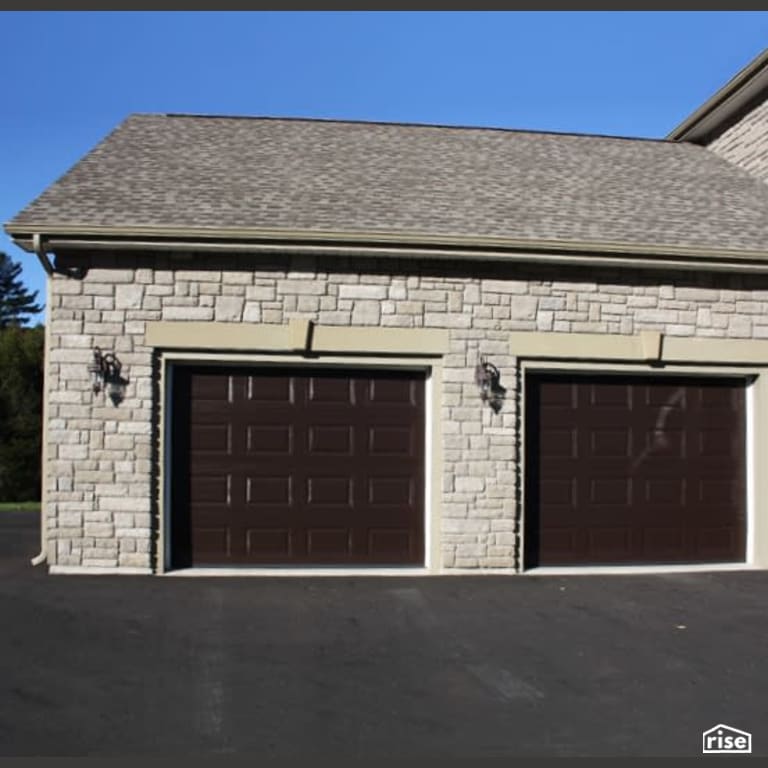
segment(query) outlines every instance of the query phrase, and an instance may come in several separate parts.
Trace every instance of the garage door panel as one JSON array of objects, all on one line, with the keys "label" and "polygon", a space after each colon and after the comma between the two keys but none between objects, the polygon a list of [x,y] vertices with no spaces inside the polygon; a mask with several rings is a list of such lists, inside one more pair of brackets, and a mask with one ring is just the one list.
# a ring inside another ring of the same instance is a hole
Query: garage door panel
[{"label": "garage door panel", "polygon": [[202,373],[195,377],[191,382],[190,395],[197,406],[201,406],[207,401],[220,403],[224,402],[227,403],[231,401],[232,389],[232,384],[231,377],[227,376],[221,376],[214,373]]},{"label": "garage door panel", "polygon": [[309,476],[306,482],[306,503],[310,506],[342,506],[350,508],[353,506],[354,486],[353,478],[346,476],[329,477],[325,476]]},{"label": "garage door panel", "polygon": [[550,409],[559,408],[567,411],[576,408],[578,404],[578,388],[568,382],[560,381],[547,381],[542,383],[539,393],[541,403]]},{"label": "garage door panel", "polygon": [[196,527],[192,533],[192,547],[201,559],[218,558],[221,553],[226,553],[227,556],[231,555],[231,537],[229,528],[225,527],[212,528]]},{"label": "garage door panel", "polygon": [[673,416],[675,412],[680,413],[688,407],[690,398],[698,395],[699,389],[695,387],[687,387],[676,384],[666,384],[657,380],[653,385],[647,386],[641,385],[633,386],[628,384],[629,389],[634,389],[638,403],[648,406],[661,408],[665,409],[661,413],[668,418]]},{"label": "garage door panel", "polygon": [[246,424],[246,442],[245,449],[248,454],[281,456],[292,455],[294,448],[294,428],[289,424],[279,423],[281,424]]},{"label": "garage door panel", "polygon": [[619,456],[624,457],[630,456],[632,451],[633,433],[630,427],[614,426],[588,430],[589,442],[589,456],[614,458]]},{"label": "garage door panel", "polygon": [[608,478],[593,478],[589,484],[589,504],[611,505],[613,508],[626,506],[632,503],[632,482],[631,478],[621,477],[612,477]]},{"label": "garage door panel", "polygon": [[391,558],[395,560],[412,558],[416,549],[416,542],[412,530],[401,528],[381,528],[368,531],[367,553],[375,557],[382,557]]},{"label": "garage door panel", "polygon": [[199,424],[197,428],[191,436],[190,443],[191,451],[195,453],[223,453],[227,454],[231,453],[232,447],[232,437],[230,425],[227,423],[215,423],[211,424]]},{"label": "garage door panel", "polygon": [[734,458],[740,453],[743,448],[733,438],[731,430],[725,429],[703,429],[699,431],[699,439],[697,443],[698,455],[703,458],[720,457],[729,457]]},{"label": "garage door panel", "polygon": [[308,425],[307,432],[307,452],[312,455],[352,456],[356,448],[354,438],[355,428],[350,425],[326,424],[315,424]]},{"label": "garage door panel", "polygon": [[695,392],[696,399],[695,401],[701,410],[705,410],[711,413],[714,410],[721,410],[735,412],[739,410],[739,398],[736,392],[725,391],[717,387],[699,387]]},{"label": "garage door panel", "polygon": [[577,504],[578,486],[578,480],[574,477],[559,479],[550,478],[542,486],[539,494],[541,503],[548,505],[564,505],[569,507],[573,507]]},{"label": "garage door panel", "polygon": [[540,531],[537,540],[543,550],[556,556],[560,563],[570,563],[575,556],[574,553],[580,550],[576,545],[580,533],[577,529],[568,527],[549,527]]},{"label": "garage door panel", "polygon": [[244,377],[246,384],[247,399],[254,403],[265,403],[271,405],[293,405],[295,401],[294,381],[291,377],[266,373],[260,376],[250,376]]},{"label": "garage door panel", "polygon": [[377,456],[396,456],[409,458],[413,457],[416,443],[414,429],[408,425],[374,425],[368,427],[368,449],[370,454]]},{"label": "garage door panel", "polygon": [[646,527],[642,529],[644,549],[656,552],[663,556],[674,558],[685,548],[685,533],[683,529],[677,526],[669,527]]},{"label": "garage door panel", "polygon": [[369,403],[377,405],[387,405],[391,404],[417,406],[417,387],[415,382],[401,379],[380,379],[367,382],[367,396]]},{"label": "garage door panel", "polygon": [[624,560],[632,557],[632,530],[622,526],[599,526],[595,525],[586,531],[587,549],[592,555],[614,560]]},{"label": "garage door panel", "polygon": [[676,458],[681,459],[687,457],[687,445],[686,434],[681,428],[659,428],[655,426],[651,429],[646,429],[642,432],[644,441],[639,454],[635,453],[635,461],[639,458],[651,457]]},{"label": "garage door panel", "polygon": [[289,506],[294,502],[293,479],[292,475],[280,475],[276,476],[251,476],[246,478],[245,485],[246,489],[245,496],[245,502],[250,505],[259,507],[264,506]]},{"label": "garage door panel", "polygon": [[[424,375],[417,372],[397,372],[283,369],[207,368],[180,365],[174,373],[172,529],[174,567],[199,564],[393,564],[424,562]],[[195,400],[194,392],[211,399]]]},{"label": "garage door panel", "polygon": [[245,540],[246,544],[245,555],[259,558],[280,560],[291,557],[293,553],[293,538],[291,530],[284,528],[250,528],[245,530]]},{"label": "garage door panel", "polygon": [[576,458],[578,455],[578,446],[577,431],[574,429],[550,428],[542,430],[539,436],[541,455],[544,459],[551,457],[569,457]]},{"label": "garage door panel", "polygon": [[207,476],[198,474],[192,478],[190,483],[191,489],[191,494],[194,499],[196,504],[228,504],[230,499],[232,478],[230,474],[224,475]]},{"label": "garage door panel", "polygon": [[335,558],[339,557],[346,559],[352,551],[352,530],[348,528],[309,528],[306,533],[307,551],[308,555],[318,555],[324,558],[331,557]]},{"label": "garage door panel", "polygon": [[226,423],[231,416],[233,403],[228,401],[206,400],[197,400],[192,402],[191,407],[191,412],[194,418],[197,423],[208,423],[213,424],[225,422]]},{"label": "garage door panel", "polygon": [[696,543],[697,549],[705,553],[711,553],[715,557],[727,546],[735,547],[740,537],[739,530],[732,526],[712,526],[710,527],[702,527],[695,531]]},{"label": "garage door panel", "polygon": [[713,476],[712,478],[698,479],[696,485],[697,492],[694,498],[698,503],[707,502],[708,506],[721,505],[728,507],[737,505],[743,494],[743,487],[741,483],[730,479],[719,479]]},{"label": "garage door panel", "polygon": [[403,477],[370,477],[367,484],[368,490],[367,496],[369,505],[390,505],[410,507],[415,501],[415,486],[414,479],[410,476]]},{"label": "garage door panel", "polygon": [[529,377],[526,399],[526,564],[739,561],[745,557],[745,451],[744,380],[731,378],[705,379],[677,377],[564,375],[544,374]]},{"label": "garage door panel", "polygon": [[646,478],[643,482],[644,492],[644,500],[653,505],[662,505],[667,504],[676,507],[680,507],[686,503],[687,495],[687,483],[685,478],[678,477],[658,477],[650,479]]},{"label": "garage door panel", "polygon": [[308,378],[308,385],[307,396],[309,401],[314,404],[336,404],[355,405],[355,382],[343,376],[331,377],[327,376],[323,377],[312,376]]},{"label": "garage door panel", "polygon": [[603,411],[607,410],[614,414],[617,410],[623,413],[632,408],[632,396],[633,392],[631,388],[621,383],[604,383],[599,386],[589,385],[586,391],[589,405],[597,411]]}]

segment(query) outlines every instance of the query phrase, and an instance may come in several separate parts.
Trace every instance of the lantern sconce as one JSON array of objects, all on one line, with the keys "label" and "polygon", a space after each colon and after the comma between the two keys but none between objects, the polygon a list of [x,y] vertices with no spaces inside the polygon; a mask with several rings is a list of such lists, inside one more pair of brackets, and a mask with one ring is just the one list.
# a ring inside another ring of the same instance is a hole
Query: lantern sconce
[{"label": "lantern sconce", "polygon": [[480,361],[475,368],[475,380],[480,390],[480,395],[481,399],[484,403],[488,403],[492,410],[497,413],[501,410],[505,398],[506,390],[500,383],[500,373],[497,367],[488,361],[486,357],[481,357]]},{"label": "lantern sconce", "polygon": [[88,369],[90,375],[93,392],[97,394],[105,389],[112,402],[116,405],[124,399],[125,387],[128,381],[121,376],[122,364],[113,352],[103,353],[99,347],[95,347],[93,351],[93,359]]}]

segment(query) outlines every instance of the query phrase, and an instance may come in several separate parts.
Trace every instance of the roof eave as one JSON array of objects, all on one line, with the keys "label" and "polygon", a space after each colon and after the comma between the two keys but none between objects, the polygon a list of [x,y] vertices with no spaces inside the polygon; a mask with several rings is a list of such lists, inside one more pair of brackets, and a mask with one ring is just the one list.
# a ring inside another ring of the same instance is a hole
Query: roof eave
[{"label": "roof eave", "polygon": [[666,140],[683,141],[701,144],[707,144],[723,132],[754,106],[768,96],[768,49],[766,49],[738,73],[703,104],[669,133]]},{"label": "roof eave", "polygon": [[34,253],[33,236],[38,234],[47,252],[108,250],[119,251],[214,252],[266,253],[300,253],[331,256],[442,259],[482,261],[532,262],[614,267],[686,270],[705,269],[736,272],[768,272],[768,251],[761,251],[658,244],[540,240],[449,235],[439,237],[421,234],[393,233],[263,230],[193,229],[149,227],[91,227],[67,225],[52,226],[18,225],[11,223],[4,227],[21,248]]}]

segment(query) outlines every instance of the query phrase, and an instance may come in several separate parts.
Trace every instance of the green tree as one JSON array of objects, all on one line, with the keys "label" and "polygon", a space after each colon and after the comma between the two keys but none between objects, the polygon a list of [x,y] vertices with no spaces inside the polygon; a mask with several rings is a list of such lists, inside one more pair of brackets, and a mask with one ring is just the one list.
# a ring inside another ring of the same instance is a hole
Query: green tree
[{"label": "green tree", "polygon": [[15,325],[22,325],[33,315],[42,311],[42,307],[36,303],[37,291],[30,292],[26,289],[19,277],[22,268],[20,264],[13,261],[7,254],[0,252],[0,329]]},{"label": "green tree", "polygon": [[40,499],[42,406],[44,356],[44,327],[26,328],[12,325],[0,330],[0,501],[31,501]]}]

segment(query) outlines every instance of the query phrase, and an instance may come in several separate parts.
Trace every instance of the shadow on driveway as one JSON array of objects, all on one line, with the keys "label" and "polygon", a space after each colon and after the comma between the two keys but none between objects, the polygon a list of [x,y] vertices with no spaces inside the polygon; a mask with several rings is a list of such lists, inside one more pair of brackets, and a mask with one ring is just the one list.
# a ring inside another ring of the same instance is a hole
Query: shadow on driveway
[{"label": "shadow on driveway", "polygon": [[433,578],[213,578],[48,576],[44,567],[32,568],[28,561],[38,550],[37,514],[5,512],[0,518],[0,755],[81,755],[238,753],[269,757],[390,757],[412,754],[452,757],[540,755],[700,755],[702,731],[720,722],[751,732],[755,754],[767,754],[768,681],[764,647],[768,626],[768,572],[573,577],[457,576]]}]

